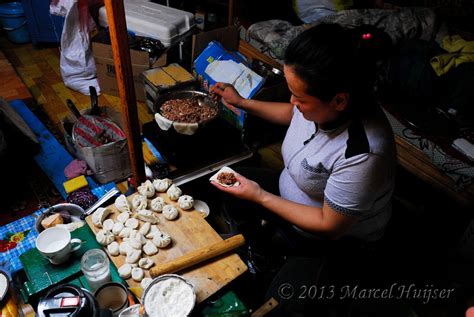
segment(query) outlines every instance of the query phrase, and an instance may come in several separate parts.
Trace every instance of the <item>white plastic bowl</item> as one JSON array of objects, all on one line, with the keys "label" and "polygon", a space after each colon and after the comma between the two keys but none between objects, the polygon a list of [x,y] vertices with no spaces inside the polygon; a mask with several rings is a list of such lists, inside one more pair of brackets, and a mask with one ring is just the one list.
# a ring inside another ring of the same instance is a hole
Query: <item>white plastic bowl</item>
[{"label": "white plastic bowl", "polygon": [[201,200],[196,200],[195,198],[194,203],[194,207],[198,212],[202,213],[203,217],[206,218],[208,217],[210,213],[210,209],[208,205],[208,204]]}]

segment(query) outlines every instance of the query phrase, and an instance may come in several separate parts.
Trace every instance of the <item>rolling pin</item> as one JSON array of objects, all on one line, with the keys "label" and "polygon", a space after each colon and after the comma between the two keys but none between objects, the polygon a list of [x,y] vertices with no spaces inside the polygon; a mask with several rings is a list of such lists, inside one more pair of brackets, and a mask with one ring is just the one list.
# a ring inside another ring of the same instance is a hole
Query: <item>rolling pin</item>
[{"label": "rolling pin", "polygon": [[245,242],[243,235],[239,234],[215,243],[208,246],[197,249],[181,256],[173,260],[151,268],[150,274],[153,278],[165,274],[174,273],[182,270],[212,258],[218,256],[243,245]]}]

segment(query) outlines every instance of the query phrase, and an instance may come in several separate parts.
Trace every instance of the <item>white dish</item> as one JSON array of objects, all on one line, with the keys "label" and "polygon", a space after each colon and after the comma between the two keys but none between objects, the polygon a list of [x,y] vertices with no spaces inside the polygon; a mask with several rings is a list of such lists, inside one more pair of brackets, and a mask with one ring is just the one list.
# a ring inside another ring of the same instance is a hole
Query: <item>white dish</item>
[{"label": "white dish", "polygon": [[194,209],[195,209],[202,214],[204,218],[208,217],[210,213],[210,209],[208,205],[208,204],[201,200],[196,200],[195,198],[194,203]]},{"label": "white dish", "polygon": [[0,301],[3,300],[6,295],[8,291],[9,285],[8,276],[2,271],[0,271]]},{"label": "white dish", "polygon": [[224,172],[228,173],[232,173],[236,174],[236,172],[232,169],[226,166],[223,167],[208,180],[213,181],[217,183],[222,186],[227,187],[235,186],[239,186],[240,184],[238,181],[232,185],[230,185],[224,184],[219,181],[217,177],[220,173]]}]

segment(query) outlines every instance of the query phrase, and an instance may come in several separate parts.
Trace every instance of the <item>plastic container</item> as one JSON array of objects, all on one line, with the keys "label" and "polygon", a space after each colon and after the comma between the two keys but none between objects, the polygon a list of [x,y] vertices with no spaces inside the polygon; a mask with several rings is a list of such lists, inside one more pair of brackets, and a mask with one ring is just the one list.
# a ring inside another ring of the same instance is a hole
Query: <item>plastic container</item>
[{"label": "plastic container", "polygon": [[[160,40],[164,46],[168,47],[176,42],[179,37],[191,29],[195,24],[194,16],[192,13],[158,4],[141,0],[125,0],[124,5],[127,28],[138,36],[142,36]],[[104,27],[108,26],[106,10],[104,5],[99,11],[99,24]]]},{"label": "plastic container", "polygon": [[30,34],[27,25],[26,19],[23,8],[20,2],[9,2],[0,4],[0,21],[3,29],[6,31],[8,39],[13,42],[18,44],[27,43],[31,41]]},{"label": "plastic container", "polygon": [[111,277],[109,264],[109,260],[105,252],[100,249],[93,249],[86,251],[81,259],[81,269],[88,283],[91,290],[95,291],[101,286],[111,281]]}]

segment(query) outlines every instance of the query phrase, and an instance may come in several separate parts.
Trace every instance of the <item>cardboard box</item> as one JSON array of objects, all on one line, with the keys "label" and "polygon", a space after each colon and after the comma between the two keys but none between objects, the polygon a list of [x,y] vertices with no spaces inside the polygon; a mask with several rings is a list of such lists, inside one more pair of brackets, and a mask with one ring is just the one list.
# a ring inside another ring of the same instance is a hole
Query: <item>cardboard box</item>
[{"label": "cardboard box", "polygon": [[[93,41],[92,44],[93,55],[95,59],[97,75],[102,94],[103,93],[117,96],[119,95],[116,77],[114,60],[113,58],[112,45]],[[130,50],[133,78],[135,88],[136,100],[138,101],[145,102],[145,92],[143,82],[140,74],[144,71],[152,68],[166,65],[167,59],[166,53],[164,53],[158,58],[150,58],[149,53],[144,51],[134,50]]]}]

